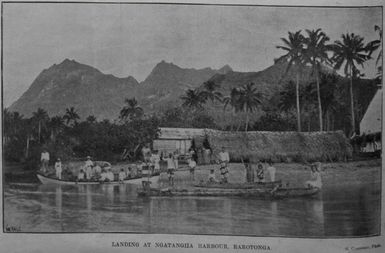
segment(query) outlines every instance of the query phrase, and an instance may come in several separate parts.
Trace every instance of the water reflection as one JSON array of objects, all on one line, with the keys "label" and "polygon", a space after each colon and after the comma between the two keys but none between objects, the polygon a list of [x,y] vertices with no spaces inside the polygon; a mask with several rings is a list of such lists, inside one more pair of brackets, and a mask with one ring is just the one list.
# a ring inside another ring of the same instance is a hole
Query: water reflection
[{"label": "water reflection", "polygon": [[92,185],[58,186],[39,185],[27,187],[19,186],[5,187],[5,221],[20,220],[23,224],[23,231],[49,232],[54,231],[58,232],[62,231],[71,232],[79,231],[94,232],[98,231],[168,233],[211,234],[235,234],[265,236],[298,236],[307,237],[369,235],[378,233],[379,229],[380,205],[379,184],[369,184],[358,187],[331,187],[324,190],[321,195],[316,198],[306,199],[290,199],[273,201],[239,198],[199,197],[155,198],[137,198],[135,185]]}]

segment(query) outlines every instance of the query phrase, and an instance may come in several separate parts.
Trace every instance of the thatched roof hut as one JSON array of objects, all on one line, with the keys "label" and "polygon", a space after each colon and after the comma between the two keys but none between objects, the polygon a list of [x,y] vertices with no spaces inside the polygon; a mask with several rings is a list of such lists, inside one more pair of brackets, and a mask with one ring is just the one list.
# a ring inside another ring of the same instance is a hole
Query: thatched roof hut
[{"label": "thatched roof hut", "polygon": [[204,137],[196,137],[195,142],[197,149],[202,149],[208,144],[212,152],[212,158],[215,160],[216,155],[220,152],[221,147],[225,147],[230,155],[230,159],[235,162],[247,158],[254,162],[271,160],[275,162],[289,162],[293,161],[300,162],[327,161],[342,161],[351,157],[352,153],[352,148],[348,140],[345,136],[342,131],[330,132],[261,132],[234,132],[212,131],[207,131]]}]

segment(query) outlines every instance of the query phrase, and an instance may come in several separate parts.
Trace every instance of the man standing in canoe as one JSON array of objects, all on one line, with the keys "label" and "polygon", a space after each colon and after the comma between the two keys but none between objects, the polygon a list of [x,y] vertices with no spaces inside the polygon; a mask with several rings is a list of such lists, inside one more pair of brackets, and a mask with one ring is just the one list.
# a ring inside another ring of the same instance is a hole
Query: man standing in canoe
[{"label": "man standing in canoe", "polygon": [[56,176],[59,179],[61,179],[62,171],[62,165],[61,160],[59,157],[56,162],[54,168],[55,166]]},{"label": "man standing in canoe", "polygon": [[273,182],[275,181],[275,177],[276,169],[273,165],[273,163],[271,160],[268,162],[268,166],[267,169],[266,169],[270,176],[270,181]]},{"label": "man standing in canoe", "polygon": [[44,174],[47,172],[48,168],[49,160],[50,160],[50,156],[49,152],[45,149],[43,149],[43,152],[41,154],[41,163],[42,167],[41,168]]},{"label": "man standing in canoe", "polygon": [[85,166],[86,179],[89,180],[91,179],[92,173],[93,162],[91,161],[91,157],[89,156],[87,156],[87,160],[86,160],[85,164],[84,168]]}]

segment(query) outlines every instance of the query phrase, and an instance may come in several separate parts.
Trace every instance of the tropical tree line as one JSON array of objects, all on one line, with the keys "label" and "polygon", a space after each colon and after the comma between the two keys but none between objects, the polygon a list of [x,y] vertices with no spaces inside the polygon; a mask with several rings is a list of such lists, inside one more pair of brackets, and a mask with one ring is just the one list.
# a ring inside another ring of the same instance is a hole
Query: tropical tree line
[{"label": "tropical tree line", "polygon": [[50,117],[45,109],[39,108],[33,113],[31,117],[27,118],[17,112],[11,112],[4,108],[3,115],[4,129],[3,136],[4,150],[3,154],[6,161],[21,162],[25,162],[29,168],[36,168],[40,158],[40,154],[43,149],[49,150],[52,158],[55,159],[59,157],[64,160],[72,160],[78,158],[83,158],[89,155],[96,159],[115,161],[126,159],[134,160],[138,159],[140,147],[156,138],[159,132],[159,119],[155,117],[145,115],[142,108],[138,105],[136,100],[134,98],[125,100],[125,106],[121,109],[119,119],[112,121],[106,120],[98,121],[96,117],[91,115],[82,120],[74,107],[67,108],[64,115],[58,115]]},{"label": "tropical tree line", "polygon": [[[354,104],[353,80],[363,76],[358,67],[364,68],[364,63],[370,59],[373,52],[381,47],[382,35],[381,27],[375,26],[375,30],[379,33],[379,39],[365,44],[362,36],[352,33],[341,34],[341,39],[330,43],[330,38],[321,29],[311,30],[306,30],[304,35],[301,30],[294,32],[288,32],[288,38],[281,38],[283,45],[277,46],[277,48],[284,50],[285,54],[280,57],[277,61],[283,61],[288,63],[284,74],[284,77],[292,66],[296,67],[295,95],[296,99],[297,125],[297,130],[301,131],[300,95],[299,80],[301,73],[306,66],[310,66],[315,80],[315,85],[317,93],[317,101],[319,124],[319,131],[323,131],[323,106],[321,98],[320,83],[320,76],[322,69],[328,66],[336,70],[341,70],[342,68],[345,75],[350,81],[349,87],[350,105],[351,133],[356,132],[356,122]],[[376,60],[377,66],[382,56],[382,48]],[[382,76],[382,67],[378,67],[378,75]]]},{"label": "tropical tree line", "polygon": [[[181,96],[182,102],[182,106],[190,109],[194,112],[203,111],[204,104],[208,102],[222,104],[225,111],[229,106],[233,114],[241,111],[245,113],[245,131],[248,130],[250,114],[260,106],[264,97],[263,93],[258,90],[254,83],[248,83],[241,87],[237,88],[233,88],[228,95],[224,95],[219,89],[220,88],[218,84],[211,80],[210,80],[203,83],[203,88],[189,89]],[[240,127],[240,123],[237,128],[238,131]]]},{"label": "tropical tree line", "polygon": [[[286,67],[281,77],[281,83],[293,67],[295,74],[295,80],[283,85],[283,89],[276,94],[279,99],[268,99],[257,87],[255,83],[247,83],[240,87],[233,87],[227,95],[223,94],[224,90],[212,80],[205,82],[201,87],[194,89],[189,89],[181,96],[182,106],[194,112],[203,111],[205,103],[211,103],[215,105],[222,105],[224,110],[230,108],[233,116],[242,112],[245,116],[243,129],[240,124],[234,129],[233,125],[224,129],[237,130],[265,130],[293,130],[291,113],[294,105],[296,112],[296,131],[302,131],[302,124],[307,125],[307,131],[314,130],[314,115],[318,118],[318,131],[335,130],[337,126],[344,130],[348,136],[357,131],[356,126],[357,122],[356,115],[363,116],[363,110],[369,103],[368,98],[362,98],[362,94],[358,94],[359,99],[354,98],[354,86],[359,86],[359,79],[363,76],[358,67],[364,68],[364,63],[372,58],[372,54],[381,47],[382,31],[377,25],[374,30],[379,33],[379,39],[364,44],[364,37],[351,33],[341,34],[341,39],[330,43],[330,38],[321,29],[292,32],[288,32],[288,38],[280,38],[284,44],[276,47],[286,52],[275,61],[285,63]],[[259,109],[265,112],[260,119],[250,126],[250,114]],[[382,55],[382,48],[377,57],[376,63],[378,67],[378,79],[382,74],[382,67],[378,66]],[[348,85],[337,76],[336,71],[343,70],[345,77],[350,81]],[[301,77],[310,68],[312,77],[306,82],[301,81]],[[264,101],[271,104],[277,103],[278,107],[270,106],[264,109]],[[345,111],[347,107],[346,97],[349,97],[349,112]],[[373,94],[373,84],[368,89],[371,97]],[[350,120],[350,130],[345,125],[346,119]],[[287,128],[273,127],[281,123]],[[346,115],[342,118],[335,119],[337,115]],[[347,85],[349,93],[345,94]],[[305,117],[305,120],[301,120],[301,116]],[[355,80],[356,85],[352,85]],[[285,118],[282,113],[286,114]]]}]

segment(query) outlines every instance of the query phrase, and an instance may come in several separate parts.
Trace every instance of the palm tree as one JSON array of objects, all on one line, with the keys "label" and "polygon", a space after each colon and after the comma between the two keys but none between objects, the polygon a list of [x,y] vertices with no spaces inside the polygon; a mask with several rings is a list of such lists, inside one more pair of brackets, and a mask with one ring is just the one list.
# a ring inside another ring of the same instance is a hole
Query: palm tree
[{"label": "palm tree", "polygon": [[89,115],[86,119],[87,122],[91,123],[91,124],[96,122],[97,119],[96,118],[94,115]]},{"label": "palm tree", "polygon": [[221,102],[223,97],[222,93],[216,90],[221,86],[213,81],[210,80],[203,83],[203,88],[204,88],[201,94],[203,96],[204,100],[210,99],[212,102],[217,101]]},{"label": "palm tree", "polygon": [[354,108],[353,85],[353,78],[355,74],[359,73],[357,65],[364,67],[364,62],[371,58],[367,53],[369,51],[367,46],[364,45],[364,38],[360,36],[353,33],[349,34],[342,34],[342,41],[337,40],[333,46],[333,55],[332,59],[335,64],[334,67],[337,70],[341,69],[342,66],[345,65],[344,70],[346,77],[350,78],[350,87],[351,121],[352,133],[355,133],[355,117]]},{"label": "palm tree", "polygon": [[185,94],[180,97],[182,100],[183,101],[182,106],[184,107],[191,108],[194,110],[199,110],[203,108],[204,98],[204,97],[201,92],[197,89],[193,90],[194,89],[188,89],[185,93]]},{"label": "palm tree", "polygon": [[125,98],[125,106],[121,109],[120,113],[120,117],[122,120],[126,120],[128,118],[131,120],[135,119],[140,118],[144,115],[144,111],[143,110],[139,105],[137,100],[134,97],[130,99]]},{"label": "palm tree", "polygon": [[42,128],[46,128],[47,122],[49,121],[49,117],[47,112],[43,109],[39,107],[36,112],[33,112],[32,120],[37,123],[38,127],[38,141],[40,144],[41,140],[41,134]]},{"label": "palm tree", "polygon": [[66,123],[68,126],[72,120],[73,125],[74,124],[76,124],[78,119],[80,119],[80,118],[74,107],[69,107],[71,108],[66,108],[66,112],[64,116],[63,115],[63,119],[67,122]]},{"label": "palm tree", "polygon": [[[239,97],[241,93],[239,88],[232,88],[229,96],[225,96],[222,100],[222,101],[224,105],[224,112],[229,105],[232,107],[232,113],[233,119],[235,114],[235,113],[241,111],[242,109],[239,104]],[[233,123],[231,126],[231,130],[233,125]]]},{"label": "palm tree", "polygon": [[382,66],[379,66],[377,65],[379,64],[381,59],[382,59],[383,50],[382,49],[382,39],[383,37],[382,30],[379,26],[375,25],[374,29],[379,35],[379,39],[372,41],[367,45],[369,52],[369,57],[371,57],[371,54],[376,50],[381,47],[381,49],[377,57],[376,62],[376,66],[378,66],[378,68],[378,70],[377,77],[380,81],[382,77]]},{"label": "palm tree", "polygon": [[52,117],[49,123],[49,124],[51,131],[51,139],[53,139],[54,140],[59,132],[64,128],[64,121],[63,117],[59,116],[55,116],[53,117]]},{"label": "palm tree", "polygon": [[262,97],[263,97],[262,93],[257,91],[257,88],[253,85],[256,85],[254,83],[250,83],[246,85],[242,87],[241,87],[240,91],[240,95],[239,95],[237,104],[239,104],[239,106],[246,113],[245,128],[246,133],[248,129],[249,117],[249,113],[253,111],[256,108],[262,103]]},{"label": "palm tree", "polygon": [[300,133],[301,129],[300,107],[299,94],[299,82],[300,68],[303,64],[303,60],[304,38],[300,30],[294,33],[288,31],[288,39],[284,38],[280,38],[283,42],[284,46],[277,46],[277,48],[282,49],[287,52],[277,60],[279,61],[283,60],[288,62],[284,75],[286,75],[293,64],[297,67],[296,72],[296,87],[295,85],[296,93],[296,98],[297,120],[297,129]]},{"label": "palm tree", "polygon": [[319,73],[321,69],[321,65],[325,63],[327,64],[331,63],[327,53],[332,50],[332,46],[326,43],[331,39],[320,29],[315,30],[306,30],[307,36],[304,40],[304,50],[303,54],[305,62],[311,65],[313,70],[313,74],[315,75],[317,91],[318,108],[319,122],[319,130],[323,132],[323,119],[319,80]]}]

